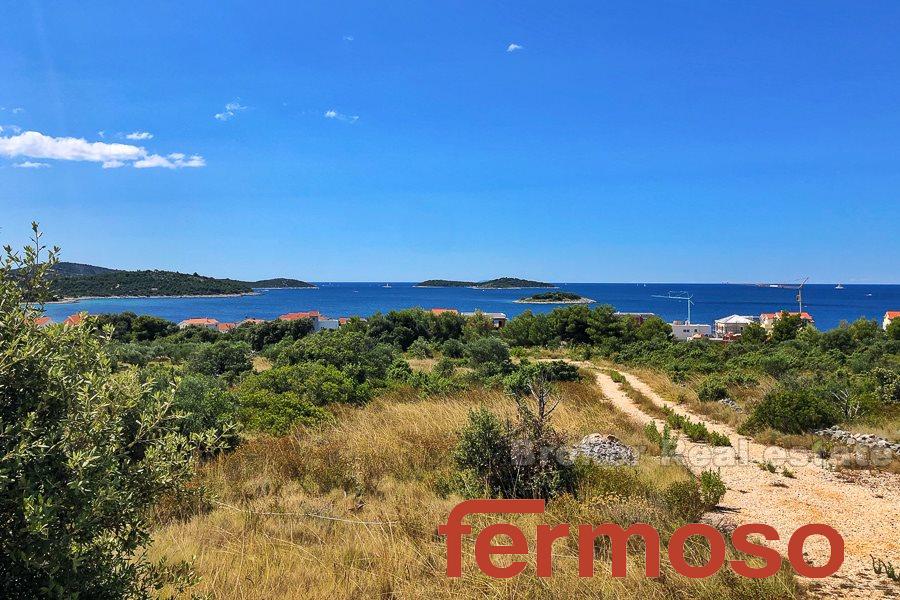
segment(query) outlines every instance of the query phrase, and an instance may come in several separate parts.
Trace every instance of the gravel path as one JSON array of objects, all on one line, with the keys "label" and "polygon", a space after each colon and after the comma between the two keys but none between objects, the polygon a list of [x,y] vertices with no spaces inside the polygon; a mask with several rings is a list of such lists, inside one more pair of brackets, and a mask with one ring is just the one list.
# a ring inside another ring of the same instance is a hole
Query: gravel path
[{"label": "gravel path", "polygon": [[[788,538],[801,524],[824,523],[836,529],[845,539],[845,560],[840,570],[833,576],[823,580],[805,580],[813,597],[836,598],[900,598],[900,585],[872,572],[870,554],[900,564],[900,475],[863,472],[841,474],[830,470],[808,451],[788,451],[779,447],[767,447],[740,435],[729,426],[714,422],[663,399],[645,383],[633,375],[622,372],[629,384],[659,406],[667,406],[695,421],[701,421],[710,429],[728,436],[734,448],[716,448],[689,441],[681,434],[677,449],[678,459],[696,473],[709,469],[718,470],[728,489],[714,518],[735,524],[761,523],[773,526],[780,533],[780,540],[770,544],[786,556]],[[605,396],[620,410],[642,423],[655,422],[661,429],[661,422],[641,410],[607,374],[598,372],[597,380]],[[814,537],[806,541],[805,552],[809,560],[818,565],[824,564],[828,555],[828,545],[822,538]],[[758,462],[770,462],[779,468],[774,474],[760,468]],[[782,475],[783,465],[796,475],[792,478]],[[596,369],[593,364],[581,362],[579,366]]]}]

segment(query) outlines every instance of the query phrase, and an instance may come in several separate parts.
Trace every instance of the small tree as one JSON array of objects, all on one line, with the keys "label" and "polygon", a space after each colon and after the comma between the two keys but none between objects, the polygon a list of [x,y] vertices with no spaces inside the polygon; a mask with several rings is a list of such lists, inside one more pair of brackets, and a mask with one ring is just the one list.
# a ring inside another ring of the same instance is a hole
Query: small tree
[{"label": "small tree", "polygon": [[145,598],[165,583],[185,581],[189,572],[183,564],[175,568],[150,560],[144,551],[150,540],[149,510],[164,493],[178,491],[192,472],[192,444],[178,429],[178,423],[171,410],[172,387],[154,391],[149,384],[142,384],[134,371],[113,374],[105,349],[112,327],[102,336],[92,325],[38,328],[41,304],[49,297],[48,271],[56,261],[57,249],[52,250],[43,262],[39,228],[33,224],[34,238],[21,257],[6,246],[6,258],[0,273],[0,589],[5,597]]}]

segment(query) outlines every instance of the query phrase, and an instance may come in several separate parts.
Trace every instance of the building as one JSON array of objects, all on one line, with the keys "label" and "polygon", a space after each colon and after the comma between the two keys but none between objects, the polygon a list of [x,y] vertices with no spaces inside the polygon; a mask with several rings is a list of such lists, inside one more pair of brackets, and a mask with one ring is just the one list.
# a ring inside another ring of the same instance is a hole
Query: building
[{"label": "building", "polygon": [[710,337],[711,326],[708,324],[694,324],[676,320],[671,323],[672,330],[674,339],[683,341]]},{"label": "building", "polygon": [[63,324],[67,326],[76,326],[81,324],[84,320],[85,315],[82,313],[77,313],[71,315],[64,320]]},{"label": "building", "polygon": [[652,317],[656,316],[655,313],[649,312],[615,312],[614,315],[618,317],[627,318],[631,318],[635,320],[638,324],[642,324],[646,320]]},{"label": "building", "polygon": [[309,319],[312,323],[313,331],[316,332],[326,329],[332,330],[340,327],[341,323],[339,319],[333,319],[325,316],[315,309],[310,311],[306,311],[289,313],[279,316],[277,320],[287,321],[291,321],[303,319]]},{"label": "building", "polygon": [[491,321],[494,328],[497,329],[502,328],[507,323],[507,314],[500,312],[485,312],[478,310],[471,312],[461,312],[460,314],[465,317],[473,317],[477,315],[482,315]]},{"label": "building", "polygon": [[225,333],[229,332],[234,329],[237,325],[234,323],[217,323],[216,329],[221,333]]},{"label": "building", "polygon": [[884,329],[886,330],[893,320],[900,317],[900,311],[886,311],[882,324]]},{"label": "building", "polygon": [[448,313],[455,315],[459,315],[459,311],[457,309],[449,308],[432,308],[430,312],[436,316],[440,316],[441,314]]},{"label": "building", "polygon": [[791,316],[798,316],[809,325],[814,325],[814,319],[808,312],[784,311],[780,312],[772,313],[762,313],[760,316],[760,323],[767,331],[771,331],[776,320],[780,318],[785,313]]},{"label": "building", "polygon": [[266,322],[265,320],[256,318],[245,318],[237,323],[237,326],[241,326],[247,324],[258,324]]},{"label": "building", "polygon": [[219,322],[215,319],[207,318],[189,318],[178,323],[179,330],[194,326],[203,327],[214,330],[218,329]]},{"label": "building", "polygon": [[744,316],[735,314],[715,320],[715,334],[717,338],[729,339],[733,337],[740,336],[743,332],[745,328],[751,324],[756,323],[757,319],[751,316]]},{"label": "building", "polygon": [[279,316],[277,320],[287,321],[291,321],[303,319],[309,319],[315,321],[320,317],[319,311],[315,310],[308,311],[287,313]]}]

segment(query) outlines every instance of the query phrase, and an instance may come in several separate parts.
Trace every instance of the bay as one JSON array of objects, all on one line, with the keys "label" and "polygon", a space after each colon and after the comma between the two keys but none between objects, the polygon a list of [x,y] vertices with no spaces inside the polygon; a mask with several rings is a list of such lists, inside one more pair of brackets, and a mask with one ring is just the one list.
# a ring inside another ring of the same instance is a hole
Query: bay
[{"label": "bay", "polygon": [[[100,298],[48,304],[44,312],[57,322],[74,313],[84,311],[91,314],[125,312],[153,315],[177,322],[190,317],[209,317],[225,322],[234,322],[249,317],[271,319],[288,312],[316,310],[331,317],[361,316],[413,307],[432,308],[453,308],[463,311],[503,312],[512,317],[525,311],[548,312],[559,305],[534,305],[515,303],[516,299],[541,291],[517,289],[485,290],[466,288],[420,288],[409,282],[391,282],[387,288],[384,282],[321,282],[316,289],[282,289],[260,290],[254,295],[227,297],[126,298]],[[628,312],[653,312],[668,321],[686,318],[686,302],[654,297],[672,292],[693,293],[692,322],[711,324],[715,319],[733,314],[759,316],[761,312],[797,311],[796,290],[733,284],[615,283],[559,283],[560,290],[579,294]],[[817,284],[804,286],[804,310],[812,314],[819,329],[835,328],[842,320],[852,321],[860,317],[881,320],[886,310],[900,310],[900,285],[849,285],[837,290],[834,285]]]}]

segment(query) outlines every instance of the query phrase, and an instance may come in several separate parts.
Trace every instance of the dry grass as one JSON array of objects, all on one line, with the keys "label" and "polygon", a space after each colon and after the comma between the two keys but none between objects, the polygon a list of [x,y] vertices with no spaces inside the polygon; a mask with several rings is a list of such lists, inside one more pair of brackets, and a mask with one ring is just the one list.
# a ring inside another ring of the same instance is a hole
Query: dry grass
[{"label": "dry grass", "polygon": [[266,371],[271,369],[273,365],[271,361],[267,358],[260,355],[256,355],[252,357],[252,364],[254,372],[261,372]]},{"label": "dry grass", "polygon": [[[706,580],[689,580],[675,573],[664,560],[664,576],[656,580],[644,579],[635,554],[626,579],[616,580],[608,576],[608,560],[598,559],[594,578],[578,578],[574,538],[556,543],[553,578],[543,580],[534,576],[533,554],[528,557],[529,567],[523,575],[507,580],[490,579],[479,572],[472,558],[472,536],[466,538],[462,579],[445,577],[445,546],[435,529],[461,498],[450,492],[451,451],[456,442],[456,431],[465,423],[469,410],[482,404],[499,413],[512,413],[512,403],[499,392],[480,391],[422,400],[410,392],[396,391],[361,408],[340,410],[336,424],[316,431],[302,431],[292,437],[251,439],[231,454],[205,465],[197,481],[215,492],[221,505],[206,513],[159,527],[153,552],[174,559],[193,559],[201,581],[193,591],[216,599],[309,598],[740,598],[797,597],[794,580],[785,572],[770,580],[744,580],[726,570]],[[666,536],[679,522],[653,499],[659,491],[689,476],[679,465],[662,465],[651,456],[643,456],[636,468],[609,468],[575,498],[567,495],[550,502],[546,515],[513,517],[532,542],[536,523],[652,523]],[[573,440],[591,432],[612,433],[631,445],[645,444],[639,425],[614,410],[589,382],[562,385],[563,402],[554,417],[556,426]],[[496,519],[486,516],[471,517],[476,529]]]},{"label": "dry grass", "polygon": [[[726,405],[716,402],[703,402],[699,400],[695,388],[699,381],[690,381],[683,384],[673,382],[667,375],[659,371],[647,368],[631,368],[627,369],[644,381],[663,398],[673,403],[685,405],[688,409],[697,414],[701,414],[715,421],[737,428],[746,417],[744,413],[739,413]],[[730,386],[729,391],[730,396],[740,404],[744,404],[750,395],[745,388],[740,388],[741,393],[737,393],[739,386]]]}]

